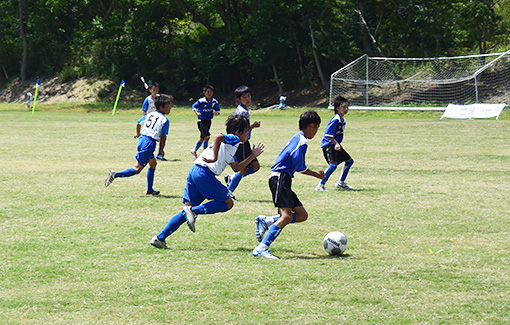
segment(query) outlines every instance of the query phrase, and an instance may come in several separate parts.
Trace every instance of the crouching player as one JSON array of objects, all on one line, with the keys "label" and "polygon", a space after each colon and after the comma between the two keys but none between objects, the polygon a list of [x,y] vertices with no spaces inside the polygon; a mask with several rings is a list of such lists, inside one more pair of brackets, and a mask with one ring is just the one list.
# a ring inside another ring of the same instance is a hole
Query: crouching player
[{"label": "crouching player", "polygon": [[307,141],[315,136],[319,128],[321,121],[320,117],[313,109],[302,113],[299,120],[299,127],[300,131],[292,137],[277,157],[275,162],[271,168],[272,172],[269,179],[269,186],[272,193],[273,203],[278,209],[278,215],[274,216],[257,215],[256,220],[257,227],[256,233],[259,244],[253,251],[253,256],[274,259],[279,259],[270,253],[269,248],[271,244],[278,236],[284,227],[291,223],[305,222],[309,215],[295,193],[291,190],[292,180],[295,172],[299,172],[322,179],[324,176],[324,171],[315,172],[308,169],[305,162],[305,157],[307,149]]},{"label": "crouching player", "polygon": [[[172,217],[160,233],[152,238],[150,244],[157,248],[168,248],[165,239],[172,234],[186,221],[191,232],[195,232],[195,224],[198,214],[211,214],[228,211],[232,208],[234,203],[226,186],[221,183],[215,176],[220,176],[228,164],[236,172],[243,169],[264,151],[264,145],[260,143],[254,147],[251,154],[241,162],[235,161],[235,153],[239,144],[248,140],[250,126],[248,118],[243,115],[230,115],[226,122],[226,134],[222,133],[215,136],[213,145],[203,151],[189,171],[182,201],[185,205],[182,210]],[[206,198],[210,201],[202,204]]]}]

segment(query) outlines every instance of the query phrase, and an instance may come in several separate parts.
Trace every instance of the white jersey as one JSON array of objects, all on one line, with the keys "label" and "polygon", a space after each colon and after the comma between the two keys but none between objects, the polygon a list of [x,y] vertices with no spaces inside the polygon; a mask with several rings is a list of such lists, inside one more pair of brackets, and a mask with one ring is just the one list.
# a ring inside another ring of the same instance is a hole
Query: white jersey
[{"label": "white jersey", "polygon": [[138,123],[142,125],[142,129],[140,134],[147,136],[159,141],[162,135],[167,135],[169,128],[169,122],[165,115],[159,112],[160,111],[156,111],[147,114],[140,119]]},{"label": "white jersey", "polygon": [[204,150],[198,158],[194,162],[194,164],[209,168],[216,176],[222,175],[221,174],[230,163],[235,162],[235,154],[240,143],[240,140],[238,136],[231,134],[223,134],[225,138],[225,143],[222,142],[218,151],[217,161],[212,163],[208,163],[203,160],[202,157],[206,157],[209,159],[213,159],[214,155],[213,148],[214,143]]}]

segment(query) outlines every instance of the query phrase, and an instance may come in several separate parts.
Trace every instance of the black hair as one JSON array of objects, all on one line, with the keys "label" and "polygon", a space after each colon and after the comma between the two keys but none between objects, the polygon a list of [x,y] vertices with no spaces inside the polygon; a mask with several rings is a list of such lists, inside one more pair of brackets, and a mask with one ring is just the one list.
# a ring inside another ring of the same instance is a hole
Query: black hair
[{"label": "black hair", "polygon": [[153,88],[154,87],[158,87],[158,88],[160,87],[159,83],[155,82],[151,82],[149,85],[149,89]]},{"label": "black hair", "polygon": [[158,111],[161,107],[163,107],[169,102],[173,102],[174,99],[172,95],[161,94],[155,98],[155,106]]},{"label": "black hair", "polygon": [[203,88],[203,92],[204,92],[208,89],[210,89],[214,91],[214,87],[212,85],[206,84],[208,85],[204,85]]},{"label": "black hair", "polygon": [[341,96],[338,96],[334,98],[334,103],[333,105],[335,114],[339,113],[338,112],[337,110],[343,103],[347,102],[348,103],[350,102],[345,98]]},{"label": "black hair", "polygon": [[225,124],[226,126],[226,130],[228,134],[234,134],[238,130],[240,134],[246,130],[250,128],[250,123],[247,117],[243,114],[239,115],[230,115],[227,119]]},{"label": "black hair", "polygon": [[317,112],[313,110],[307,110],[301,114],[299,121],[299,129],[302,130],[306,129],[310,124],[320,125],[321,121],[321,119]]},{"label": "black hair", "polygon": [[246,86],[242,85],[244,86],[240,86],[235,89],[235,94],[237,99],[238,99],[245,93],[249,93],[251,94],[250,88]]}]

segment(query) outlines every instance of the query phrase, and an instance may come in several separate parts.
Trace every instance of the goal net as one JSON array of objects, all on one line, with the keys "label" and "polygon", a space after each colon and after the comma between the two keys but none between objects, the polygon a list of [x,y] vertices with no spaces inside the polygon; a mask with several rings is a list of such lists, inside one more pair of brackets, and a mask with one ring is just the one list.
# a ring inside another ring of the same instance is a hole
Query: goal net
[{"label": "goal net", "polygon": [[510,50],[503,53],[450,57],[424,58],[394,58],[362,56],[331,75],[330,94],[329,104],[331,108],[336,96],[340,95],[348,99],[352,106],[363,106],[368,108],[381,107],[420,107],[416,109],[445,107],[450,103],[456,104],[487,103],[502,103],[510,101]]}]

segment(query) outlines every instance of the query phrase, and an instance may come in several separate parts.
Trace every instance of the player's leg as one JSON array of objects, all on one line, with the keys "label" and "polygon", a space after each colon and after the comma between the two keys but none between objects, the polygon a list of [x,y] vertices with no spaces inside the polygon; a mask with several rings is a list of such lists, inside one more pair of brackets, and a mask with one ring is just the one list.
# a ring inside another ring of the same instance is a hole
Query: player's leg
[{"label": "player's leg", "polygon": [[325,187],[325,185],[332,173],[337,169],[338,161],[336,158],[336,151],[334,150],[334,146],[329,145],[322,148],[323,150],[323,154],[325,159],[328,164],[328,168],[325,172],[325,176],[324,177],[315,188],[316,191],[328,191]]},{"label": "player's leg", "polygon": [[149,167],[147,173],[147,189],[146,194],[149,195],[159,195],[161,191],[154,190],[153,185],[156,167],[157,163],[156,159],[152,158],[149,162]]},{"label": "player's leg", "polygon": [[211,120],[203,120],[202,123],[202,136],[204,140],[203,141],[203,150],[207,149],[209,140],[210,140],[210,134]]},{"label": "player's leg", "polygon": [[348,190],[352,190],[351,186],[347,184],[346,179],[352,165],[353,165],[354,161],[348,153],[342,148],[342,149],[339,154],[339,161],[343,161],[345,162],[342,168],[342,171],[339,179],[335,186],[340,189]]}]

